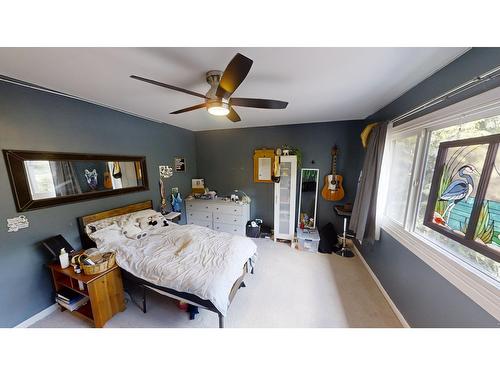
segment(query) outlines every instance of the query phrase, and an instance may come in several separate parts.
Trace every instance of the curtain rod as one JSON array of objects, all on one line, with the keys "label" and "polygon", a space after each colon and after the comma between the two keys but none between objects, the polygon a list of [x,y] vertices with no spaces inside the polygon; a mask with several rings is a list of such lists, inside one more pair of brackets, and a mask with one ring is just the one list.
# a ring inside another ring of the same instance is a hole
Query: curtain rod
[{"label": "curtain rod", "polygon": [[497,67],[478,76],[448,91],[443,94],[438,96],[411,110],[391,120],[394,124],[395,123],[413,115],[431,107],[448,99],[458,94],[466,91],[476,86],[484,83],[488,81],[496,78],[500,76],[500,66]]}]

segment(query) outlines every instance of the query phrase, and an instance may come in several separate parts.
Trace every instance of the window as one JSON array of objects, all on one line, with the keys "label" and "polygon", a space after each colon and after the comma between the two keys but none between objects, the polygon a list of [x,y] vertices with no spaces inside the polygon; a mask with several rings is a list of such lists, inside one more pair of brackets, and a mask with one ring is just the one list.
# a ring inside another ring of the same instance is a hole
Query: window
[{"label": "window", "polygon": [[463,140],[444,142],[440,144],[424,220],[424,225],[498,262],[500,258],[500,233],[498,229],[500,206],[500,184],[498,184],[497,175],[500,165],[496,165],[500,135],[490,135],[492,136],[470,138]]},{"label": "window", "polygon": [[27,171],[28,179],[32,196],[32,199],[42,199],[56,197],[55,187],[53,180],[52,173],[49,161],[37,160],[24,161]]},{"label": "window", "polygon": [[[494,116],[483,117],[479,114],[472,116],[470,121],[464,122],[462,116],[419,123],[418,119],[405,126],[395,127],[390,133],[388,143],[392,147],[389,160],[384,160],[384,169],[388,170],[385,204],[385,217],[393,223],[426,243],[430,243],[451,255],[458,258],[496,281],[500,281],[500,153],[497,146],[500,141],[500,100]],[[459,188],[469,189],[461,191],[463,198],[459,199]],[[430,118],[432,114],[424,117]],[[474,168],[462,168],[468,166]]]},{"label": "window", "polygon": [[408,137],[394,140],[392,146],[392,152],[393,156],[390,170],[391,170],[390,178],[389,182],[391,199],[387,201],[386,214],[393,218],[397,223],[403,224],[406,212],[405,208],[407,204],[408,194],[410,187],[412,167],[414,162],[414,157],[417,140],[417,136],[413,135]]}]

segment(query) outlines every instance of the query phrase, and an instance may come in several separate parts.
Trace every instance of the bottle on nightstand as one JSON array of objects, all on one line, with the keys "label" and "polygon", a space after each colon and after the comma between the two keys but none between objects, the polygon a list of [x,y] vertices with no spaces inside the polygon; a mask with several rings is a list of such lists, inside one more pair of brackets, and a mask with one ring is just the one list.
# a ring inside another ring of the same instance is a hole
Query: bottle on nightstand
[{"label": "bottle on nightstand", "polygon": [[67,268],[69,265],[69,256],[67,252],[66,254],[65,248],[61,248],[59,257],[61,268]]}]

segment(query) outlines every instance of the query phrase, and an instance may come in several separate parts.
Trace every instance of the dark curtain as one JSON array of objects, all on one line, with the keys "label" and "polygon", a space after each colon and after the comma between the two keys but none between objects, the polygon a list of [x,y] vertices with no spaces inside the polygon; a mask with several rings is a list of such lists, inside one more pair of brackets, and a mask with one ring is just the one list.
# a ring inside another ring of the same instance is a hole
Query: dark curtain
[{"label": "dark curtain", "polygon": [[360,241],[374,242],[376,235],[376,210],[379,179],[381,172],[382,157],[383,157],[388,122],[384,122],[379,124],[373,128],[370,134],[363,166],[354,204],[350,223],[348,228],[356,233],[356,238]]},{"label": "dark curtain", "polygon": [[78,180],[77,176],[72,165],[70,161],[50,161],[50,166],[52,174],[54,184],[55,188],[56,196],[60,196],[73,195],[82,193]]}]

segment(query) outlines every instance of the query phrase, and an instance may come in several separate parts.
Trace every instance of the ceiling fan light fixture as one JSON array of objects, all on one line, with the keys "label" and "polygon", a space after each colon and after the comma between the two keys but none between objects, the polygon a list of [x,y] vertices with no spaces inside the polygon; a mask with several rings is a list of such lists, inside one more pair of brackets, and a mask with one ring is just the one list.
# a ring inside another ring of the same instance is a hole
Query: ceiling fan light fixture
[{"label": "ceiling fan light fixture", "polygon": [[216,116],[224,116],[228,115],[230,111],[229,109],[229,105],[226,103],[218,101],[215,102],[207,103],[207,109],[210,114]]}]

